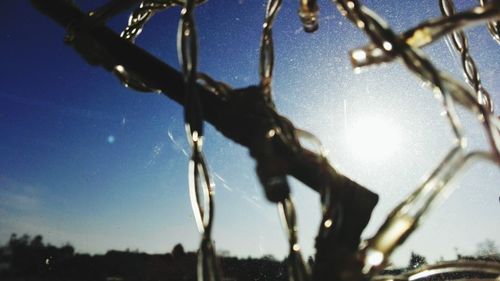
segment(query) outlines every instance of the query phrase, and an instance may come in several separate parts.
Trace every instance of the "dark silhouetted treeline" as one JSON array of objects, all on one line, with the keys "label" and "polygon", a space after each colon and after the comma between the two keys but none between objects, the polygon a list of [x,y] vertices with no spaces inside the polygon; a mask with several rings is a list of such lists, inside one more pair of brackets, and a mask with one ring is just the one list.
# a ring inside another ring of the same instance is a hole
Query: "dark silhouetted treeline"
[{"label": "dark silhouetted treeline", "polygon": [[[116,251],[112,250],[103,255],[92,255],[75,253],[74,248],[69,245],[58,247],[43,243],[43,238],[39,235],[32,238],[27,235],[19,237],[13,234],[7,245],[0,247],[0,281],[59,281],[149,281],[196,281],[196,252],[185,252],[181,245],[176,245],[171,253],[161,254],[150,254],[127,251]],[[233,257],[221,257],[219,261],[224,274],[224,280],[253,281],[278,280],[276,281],[287,280],[286,269],[284,264],[268,256],[261,259],[241,259]]]},{"label": "dark silhouetted treeline", "polygon": [[[185,252],[181,244],[177,244],[170,253],[162,254],[149,254],[131,251],[116,251],[112,250],[103,255],[77,254],[71,245],[57,247],[44,243],[41,235],[31,237],[27,235],[19,236],[12,234],[8,243],[0,248],[0,281],[7,281],[168,281],[196,281],[196,269],[197,257],[195,252]],[[266,256],[260,259],[251,258],[243,259],[232,257],[220,257],[219,260],[225,281],[283,281],[288,280],[287,271],[285,262],[276,261],[272,256]],[[407,268],[386,270],[384,274],[397,275],[408,270],[413,270],[427,263],[425,257],[412,252]],[[495,276],[471,272],[465,272],[451,275],[446,274],[436,276],[425,280],[446,280],[453,279],[494,277]],[[480,257],[457,255],[459,260],[484,260],[500,262],[499,254],[494,245],[487,245],[488,254]]]}]

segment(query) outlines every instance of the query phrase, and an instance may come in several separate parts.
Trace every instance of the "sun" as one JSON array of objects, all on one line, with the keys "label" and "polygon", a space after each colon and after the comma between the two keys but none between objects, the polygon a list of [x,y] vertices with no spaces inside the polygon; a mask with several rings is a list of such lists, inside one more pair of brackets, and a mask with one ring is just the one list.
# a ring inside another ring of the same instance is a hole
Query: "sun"
[{"label": "sun", "polygon": [[396,155],[400,147],[401,143],[400,131],[398,127],[390,118],[385,118],[378,116],[365,116],[352,121],[346,132],[346,138],[347,146],[354,157],[365,160],[376,161],[391,158]]}]

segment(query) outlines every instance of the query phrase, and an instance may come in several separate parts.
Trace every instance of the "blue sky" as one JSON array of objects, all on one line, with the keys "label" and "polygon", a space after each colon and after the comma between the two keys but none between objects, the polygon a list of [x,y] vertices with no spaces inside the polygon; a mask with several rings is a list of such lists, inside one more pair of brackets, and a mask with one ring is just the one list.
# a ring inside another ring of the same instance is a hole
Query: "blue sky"
[{"label": "blue sky", "polygon": [[[115,77],[100,68],[90,66],[63,42],[64,30],[33,9],[27,1],[5,0],[0,7],[8,12],[0,21],[0,156],[0,242],[6,242],[11,232],[43,235],[47,241],[57,245],[70,242],[81,252],[102,253],[110,249],[136,249],[152,253],[170,251],[177,242],[192,250],[197,247],[199,239],[189,202],[187,188],[187,148],[181,108],[161,95],[137,93],[121,86]],[[297,125],[318,135],[329,152],[329,159],[340,171],[378,193],[381,199],[364,237],[372,236],[391,209],[415,188],[425,175],[435,167],[452,145],[451,130],[442,115],[439,102],[403,67],[397,63],[354,74],[349,64],[347,52],[368,42],[364,35],[343,18],[329,1],[319,1],[321,12],[320,28],[314,35],[302,32],[295,2],[285,1],[274,28],[276,59],[274,92],[278,109]],[[266,201],[254,173],[254,164],[245,149],[227,140],[208,125],[204,149],[216,183],[216,214],[214,232],[217,248],[240,256],[272,254],[280,258],[286,254],[287,246],[275,206]],[[475,163],[455,183],[456,191],[442,204],[430,213],[425,222],[394,257],[396,263],[405,264],[412,249],[432,260],[454,257],[456,252],[473,253],[477,243],[489,238],[500,244],[499,168],[489,163]],[[265,1],[211,1],[199,7],[196,12],[200,46],[199,69],[236,87],[258,83],[259,40],[265,5]],[[175,8],[153,17],[136,43],[174,67],[178,68],[175,42],[179,9]],[[500,104],[500,63],[500,47],[489,36],[485,27],[479,26],[469,31],[472,53],[477,62],[483,80],[498,108]],[[423,20],[440,15],[437,1],[374,1],[364,1],[387,20],[395,30],[402,31]],[[301,244],[306,254],[313,254],[313,240],[319,224],[319,202],[316,194],[292,179],[294,196],[297,202]],[[443,40],[425,49],[437,66],[461,78],[460,64]],[[477,123],[470,115],[463,114],[472,147],[484,147],[484,141]],[[128,19],[124,13],[108,23],[115,30],[120,30]],[[76,1],[85,11],[97,6],[103,1]],[[383,123],[382,134],[366,135],[367,127]],[[476,3],[456,1],[460,10]],[[368,155],[360,152],[379,151]]]}]

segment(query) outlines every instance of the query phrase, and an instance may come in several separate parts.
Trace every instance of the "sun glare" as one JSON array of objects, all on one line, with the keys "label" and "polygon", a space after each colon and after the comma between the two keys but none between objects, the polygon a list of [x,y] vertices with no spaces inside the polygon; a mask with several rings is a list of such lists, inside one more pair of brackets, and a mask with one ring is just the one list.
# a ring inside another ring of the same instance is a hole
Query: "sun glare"
[{"label": "sun glare", "polygon": [[347,144],[354,157],[366,160],[380,160],[389,158],[395,155],[400,146],[400,132],[393,122],[387,118],[373,117],[365,117],[353,121],[347,131],[347,136],[346,138]]}]

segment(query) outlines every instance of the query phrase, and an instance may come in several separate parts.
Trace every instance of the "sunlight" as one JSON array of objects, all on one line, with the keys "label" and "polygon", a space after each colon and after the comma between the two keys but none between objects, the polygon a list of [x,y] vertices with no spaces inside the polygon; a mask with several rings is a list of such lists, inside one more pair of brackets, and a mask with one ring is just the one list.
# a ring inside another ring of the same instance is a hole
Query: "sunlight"
[{"label": "sunlight", "polygon": [[370,116],[365,116],[352,122],[350,127],[347,130],[346,142],[354,157],[370,161],[386,159],[394,156],[400,146],[400,132],[390,119]]}]

